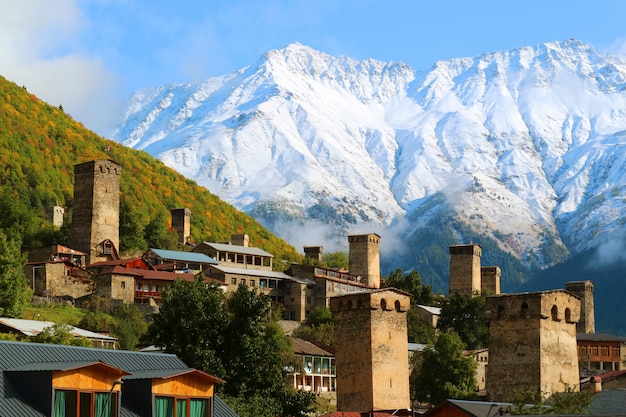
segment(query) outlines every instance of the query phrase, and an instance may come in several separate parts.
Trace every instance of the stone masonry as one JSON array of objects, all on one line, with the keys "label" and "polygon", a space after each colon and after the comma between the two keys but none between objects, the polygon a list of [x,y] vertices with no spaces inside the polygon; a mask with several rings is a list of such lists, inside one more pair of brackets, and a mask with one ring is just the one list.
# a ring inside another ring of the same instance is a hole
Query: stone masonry
[{"label": "stone masonry", "polygon": [[540,292],[497,295],[486,298],[487,318],[490,322],[489,363],[486,374],[487,394],[488,401],[513,401],[516,392],[533,392],[548,398],[553,392],[563,392],[567,386],[575,390],[579,390],[579,370],[577,356],[576,333],[576,325],[580,317],[580,302],[578,298],[565,290],[553,290]]},{"label": "stone masonry", "polygon": [[584,281],[574,281],[566,283],[566,290],[579,297],[581,301],[581,318],[577,325],[577,333],[594,334],[595,332],[594,294],[594,285],[592,281],[588,280]]},{"label": "stone masonry", "polygon": [[385,288],[330,298],[330,307],[335,319],[335,334],[337,378],[337,407],[338,411],[367,412],[378,409],[387,410],[407,409],[411,407],[409,391],[409,372],[407,348],[407,324],[406,313],[410,307],[410,295],[394,288]]},{"label": "stone masonry", "polygon": [[80,164],[74,166],[75,177],[74,186],[74,202],[72,210],[72,225],[70,239],[70,247],[79,250],[88,254],[88,264],[109,259],[98,252],[98,246],[107,239],[113,243],[116,249],[119,248],[119,217],[121,165],[111,160],[95,160]]},{"label": "stone masonry", "polygon": [[372,288],[380,288],[380,259],[379,250],[380,236],[374,233],[369,234],[357,235],[348,236],[349,248],[349,272],[354,275],[359,275],[365,278],[365,283]]}]

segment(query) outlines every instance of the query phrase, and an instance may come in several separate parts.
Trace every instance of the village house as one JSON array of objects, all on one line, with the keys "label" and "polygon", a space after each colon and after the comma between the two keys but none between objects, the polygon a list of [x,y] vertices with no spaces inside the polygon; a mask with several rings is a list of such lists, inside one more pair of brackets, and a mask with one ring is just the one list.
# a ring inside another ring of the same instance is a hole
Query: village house
[{"label": "village house", "polygon": [[144,259],[156,270],[190,274],[197,274],[203,271],[209,266],[219,264],[216,260],[202,253],[151,248],[143,254],[142,258]]},{"label": "village house", "polygon": [[183,415],[187,417],[237,417],[235,413],[224,404],[214,393],[215,384],[222,383],[220,379],[188,366],[175,355],[158,353],[148,353],[44,344],[0,341],[0,416],[40,417],[69,417],[73,416],[90,417],[138,417],[143,416],[166,417]]},{"label": "village house", "polygon": [[[20,337],[31,337],[36,336],[46,329],[53,327],[56,323],[48,321],[34,320],[18,319],[14,318],[0,317],[0,333],[14,334]],[[74,337],[79,338],[84,337],[93,343],[95,347],[111,349],[116,349],[117,338],[83,329],[73,326],[68,326],[70,332]]]},{"label": "village house", "polygon": [[336,376],[334,356],[333,354],[310,342],[302,339],[292,337],[291,340],[294,353],[302,363],[302,373],[297,370],[292,371],[288,376],[293,382],[293,387],[296,389],[315,392],[321,395],[335,391]]},{"label": "village house", "polygon": [[28,282],[35,296],[61,298],[73,300],[92,293],[94,286],[91,275],[85,268],[87,254],[61,245],[53,245],[53,246],[29,250],[28,261],[23,269]]}]

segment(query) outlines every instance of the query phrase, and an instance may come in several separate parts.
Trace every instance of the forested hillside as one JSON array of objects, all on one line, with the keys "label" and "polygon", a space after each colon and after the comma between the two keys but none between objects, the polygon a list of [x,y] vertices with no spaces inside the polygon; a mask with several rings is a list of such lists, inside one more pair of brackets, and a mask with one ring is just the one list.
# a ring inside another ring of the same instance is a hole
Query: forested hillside
[{"label": "forested hillside", "polygon": [[57,203],[66,208],[66,222],[70,222],[73,196],[73,165],[95,159],[112,159],[122,165],[121,190],[121,251],[140,251],[146,226],[156,221],[169,222],[169,209],[187,207],[192,210],[191,225],[192,241],[227,241],[232,233],[247,233],[250,237],[250,244],[275,254],[278,259],[297,260],[300,256],[295,248],[275,236],[249,216],[227,204],[204,188],[185,178],[146,153],[127,148],[113,141],[105,140],[75,121],[59,107],[52,106],[40,100],[25,87],[20,87],[0,76],[0,230],[10,238],[20,239],[24,248],[64,242],[64,232],[53,231],[45,221],[45,208]]}]

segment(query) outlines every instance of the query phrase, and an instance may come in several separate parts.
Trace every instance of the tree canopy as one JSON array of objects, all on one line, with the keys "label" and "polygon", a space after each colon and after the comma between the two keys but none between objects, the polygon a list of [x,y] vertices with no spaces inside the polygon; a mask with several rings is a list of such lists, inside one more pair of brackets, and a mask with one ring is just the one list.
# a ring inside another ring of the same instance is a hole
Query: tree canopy
[{"label": "tree canopy", "polygon": [[476,385],[475,373],[476,369],[476,363],[472,358],[463,355],[464,346],[459,336],[452,332],[439,334],[434,345],[420,353],[416,353],[412,358],[412,371],[410,376],[411,394],[412,399],[420,401],[430,401],[434,406],[449,398],[460,399],[469,399],[474,396]]},{"label": "tree canopy", "polygon": [[486,296],[483,294],[475,294],[474,296],[464,295],[457,292],[442,301],[441,310],[437,326],[440,331],[453,331],[460,336],[467,349],[474,349],[486,347],[488,343],[489,333],[488,323],[486,317],[485,306]]},{"label": "tree canopy", "polygon": [[243,416],[299,416],[309,411],[315,394],[298,392],[287,387],[284,371],[294,361],[291,344],[276,322],[271,317],[268,297],[241,284],[233,294],[225,295],[218,285],[198,279],[192,282],[178,280],[165,289],[159,313],[155,315],[150,331],[154,343],[177,355],[187,364],[223,379],[227,382],[218,388],[224,400]]}]

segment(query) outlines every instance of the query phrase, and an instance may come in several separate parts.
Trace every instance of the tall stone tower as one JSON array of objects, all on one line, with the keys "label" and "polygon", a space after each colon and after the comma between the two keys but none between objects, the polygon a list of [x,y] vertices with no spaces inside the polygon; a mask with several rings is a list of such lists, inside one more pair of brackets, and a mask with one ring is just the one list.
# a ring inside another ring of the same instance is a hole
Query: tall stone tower
[{"label": "tall stone tower", "polygon": [[595,334],[595,328],[594,297],[594,283],[589,280],[584,281],[574,281],[566,283],[566,290],[579,297],[581,304],[581,309],[580,320],[577,325],[577,333]]},{"label": "tall stone tower", "polygon": [[409,373],[407,347],[407,322],[406,313],[410,308],[410,298],[408,294],[394,288],[386,288],[334,297],[330,298],[330,306],[335,322],[335,334],[337,381],[337,410],[343,411],[367,412],[380,409],[385,410],[407,409],[411,407],[409,389]]},{"label": "tall stone tower", "polygon": [[172,225],[172,229],[176,231],[178,235],[179,244],[184,245],[190,242],[191,238],[190,230],[191,218],[191,209],[187,208],[170,209]]},{"label": "tall stone tower", "polygon": [[370,234],[354,235],[348,236],[349,246],[349,270],[351,274],[359,275],[365,278],[367,285],[373,288],[380,288],[380,257],[379,250],[380,236],[374,233]]},{"label": "tall stone tower", "polygon": [[577,297],[564,290],[489,296],[486,301],[487,317],[490,323],[489,330],[489,362],[486,373],[487,396],[490,401],[508,402],[513,400],[516,392],[530,391],[538,394],[545,398],[556,392],[564,392],[567,386],[575,390],[579,390],[579,373],[576,338],[576,324],[580,317],[580,302]]},{"label": "tall stone tower", "polygon": [[109,240],[114,246],[116,251],[119,247],[119,217],[121,165],[111,160],[94,160],[74,166],[75,177],[74,186],[74,202],[72,210],[72,223],[70,239],[70,246],[88,254],[88,263],[92,263],[112,259],[108,253],[111,247],[103,248],[103,242]]},{"label": "tall stone tower", "polygon": [[481,267],[481,287],[483,292],[487,292],[491,295],[496,295],[500,294],[500,287],[501,269],[497,266],[487,266],[485,267]]},{"label": "tall stone tower", "polygon": [[451,295],[458,291],[463,295],[471,295],[482,290],[481,277],[481,261],[482,249],[480,245],[476,244],[467,244],[465,245],[454,245],[449,247],[450,259],[449,294]]}]

